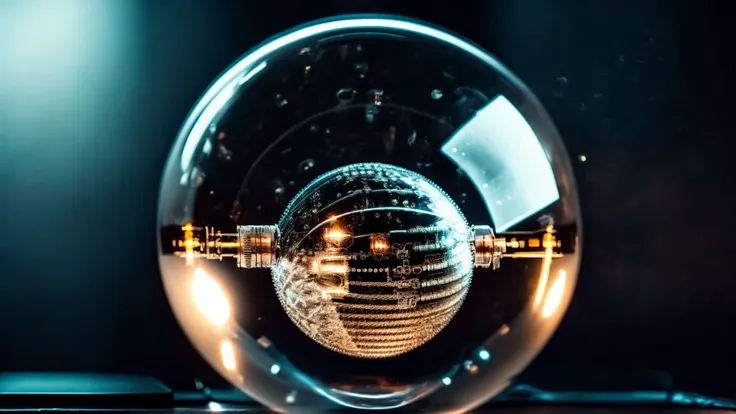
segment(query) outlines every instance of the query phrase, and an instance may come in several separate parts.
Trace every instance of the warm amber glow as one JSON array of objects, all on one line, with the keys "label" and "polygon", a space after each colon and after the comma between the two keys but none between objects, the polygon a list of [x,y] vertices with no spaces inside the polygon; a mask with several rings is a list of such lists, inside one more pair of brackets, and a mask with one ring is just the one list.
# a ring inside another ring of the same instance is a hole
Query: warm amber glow
[{"label": "warm amber glow", "polygon": [[389,251],[390,247],[387,235],[380,234],[372,237],[370,247],[373,254],[383,255]]},{"label": "warm amber glow", "polygon": [[347,264],[323,264],[320,268],[320,273],[335,273],[344,274],[348,272],[348,268]]},{"label": "warm amber glow", "polygon": [[349,238],[353,236],[340,227],[336,225],[326,230],[323,237],[325,241],[335,244],[341,244]]},{"label": "warm amber glow", "polygon": [[328,298],[341,298],[345,296],[348,292],[346,288],[338,287],[336,288],[331,288],[323,289],[322,292],[323,297]]},{"label": "warm amber glow", "polygon": [[225,324],[230,318],[230,305],[221,288],[217,282],[213,279],[200,267],[195,270],[192,286],[192,293],[196,304],[201,313],[214,325],[221,326]]},{"label": "warm amber glow", "polygon": [[194,254],[194,248],[199,246],[194,245],[196,241],[198,245],[198,240],[194,239],[193,227],[191,223],[189,223],[182,227],[182,229],[184,232],[184,243],[186,263],[189,267],[193,264]]},{"label": "warm amber glow", "polygon": [[387,250],[389,246],[385,242],[381,240],[377,240],[372,244],[371,248],[375,251],[383,251]]},{"label": "warm amber glow", "polygon": [[236,364],[233,345],[229,340],[224,340],[221,345],[221,351],[222,361],[224,368],[230,371],[234,371],[237,367]]},{"label": "warm amber glow", "polygon": [[552,262],[553,254],[553,250],[551,246],[545,248],[541,272],[538,285],[535,297],[534,306],[535,308],[540,305],[545,293],[548,282],[550,269]]},{"label": "warm amber glow", "polygon": [[549,290],[546,297],[544,305],[542,309],[542,316],[547,319],[555,313],[559,306],[563,297],[566,280],[566,270],[561,270],[557,278]]}]

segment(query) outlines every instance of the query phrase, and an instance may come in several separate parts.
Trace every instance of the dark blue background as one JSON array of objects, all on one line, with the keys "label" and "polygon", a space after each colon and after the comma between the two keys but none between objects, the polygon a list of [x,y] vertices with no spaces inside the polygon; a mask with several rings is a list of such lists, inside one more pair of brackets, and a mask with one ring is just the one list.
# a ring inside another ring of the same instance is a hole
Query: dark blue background
[{"label": "dark blue background", "polygon": [[600,371],[668,370],[680,387],[735,396],[732,372],[736,364],[732,317],[736,314],[736,278],[733,259],[736,202],[731,148],[736,137],[736,58],[731,40],[733,16],[717,2],[524,0],[508,1],[339,2],[173,1],[0,0],[0,311],[0,370],[75,370],[148,373],[174,386],[190,387],[194,376],[218,382],[179,330],[165,300],[158,272],[155,245],[155,216],[160,174],[176,132],[191,106],[217,74],[248,49],[269,36],[310,19],[346,12],[387,12],[425,19],[472,39],[496,55],[536,92],[555,120],[574,162],[585,222],[585,250],[578,290],[561,328],[531,370],[530,378],[550,373],[574,382],[577,367],[596,366]]}]

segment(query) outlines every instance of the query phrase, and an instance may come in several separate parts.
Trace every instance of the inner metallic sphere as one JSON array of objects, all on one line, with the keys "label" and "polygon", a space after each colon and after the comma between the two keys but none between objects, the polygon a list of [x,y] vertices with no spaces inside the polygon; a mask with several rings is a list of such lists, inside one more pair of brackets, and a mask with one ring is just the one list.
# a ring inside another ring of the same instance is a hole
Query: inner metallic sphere
[{"label": "inner metallic sphere", "polygon": [[472,278],[473,258],[470,229],[463,215],[449,197],[432,182],[417,173],[385,164],[365,163],[338,168],[318,178],[299,193],[287,208],[279,224],[281,250],[272,271],[276,292],[284,309],[294,323],[307,335],[327,348],[350,356],[366,358],[386,358],[405,353],[429,341],[449,323],[463,302]]}]

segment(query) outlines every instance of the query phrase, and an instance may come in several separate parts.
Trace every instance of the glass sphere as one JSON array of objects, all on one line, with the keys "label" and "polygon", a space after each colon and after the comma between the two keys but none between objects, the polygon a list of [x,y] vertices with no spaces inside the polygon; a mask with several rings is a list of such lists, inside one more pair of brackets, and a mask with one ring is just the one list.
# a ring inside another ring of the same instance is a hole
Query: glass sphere
[{"label": "glass sphere", "polygon": [[377,409],[420,408],[428,412],[469,411],[500,392],[537,355],[557,327],[569,303],[577,279],[581,240],[579,207],[569,160],[550,118],[530,91],[494,58],[471,43],[426,24],[391,17],[353,16],[310,23],[274,38],[241,57],[210,86],[185,121],[164,170],[159,205],[159,264],[170,305],[187,336],[211,366],[232,384],[274,410],[302,413],[349,408]]}]

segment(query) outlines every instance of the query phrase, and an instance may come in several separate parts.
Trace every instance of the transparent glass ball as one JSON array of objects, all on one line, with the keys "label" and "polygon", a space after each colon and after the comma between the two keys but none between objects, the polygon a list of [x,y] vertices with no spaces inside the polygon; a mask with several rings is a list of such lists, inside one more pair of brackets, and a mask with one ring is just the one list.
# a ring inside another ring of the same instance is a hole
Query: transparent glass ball
[{"label": "transparent glass ball", "polygon": [[209,87],[185,121],[172,150],[162,179],[158,223],[160,269],[170,304],[189,339],[213,368],[238,388],[274,410],[302,413],[350,408],[375,409],[420,408],[428,412],[467,411],[495,396],[535,357],[559,325],[575,287],[580,257],[581,235],[579,206],[569,160],[551,120],[533,94],[492,56],[467,41],[425,24],[390,17],[354,16],[311,23],[275,37],[240,58]]}]

